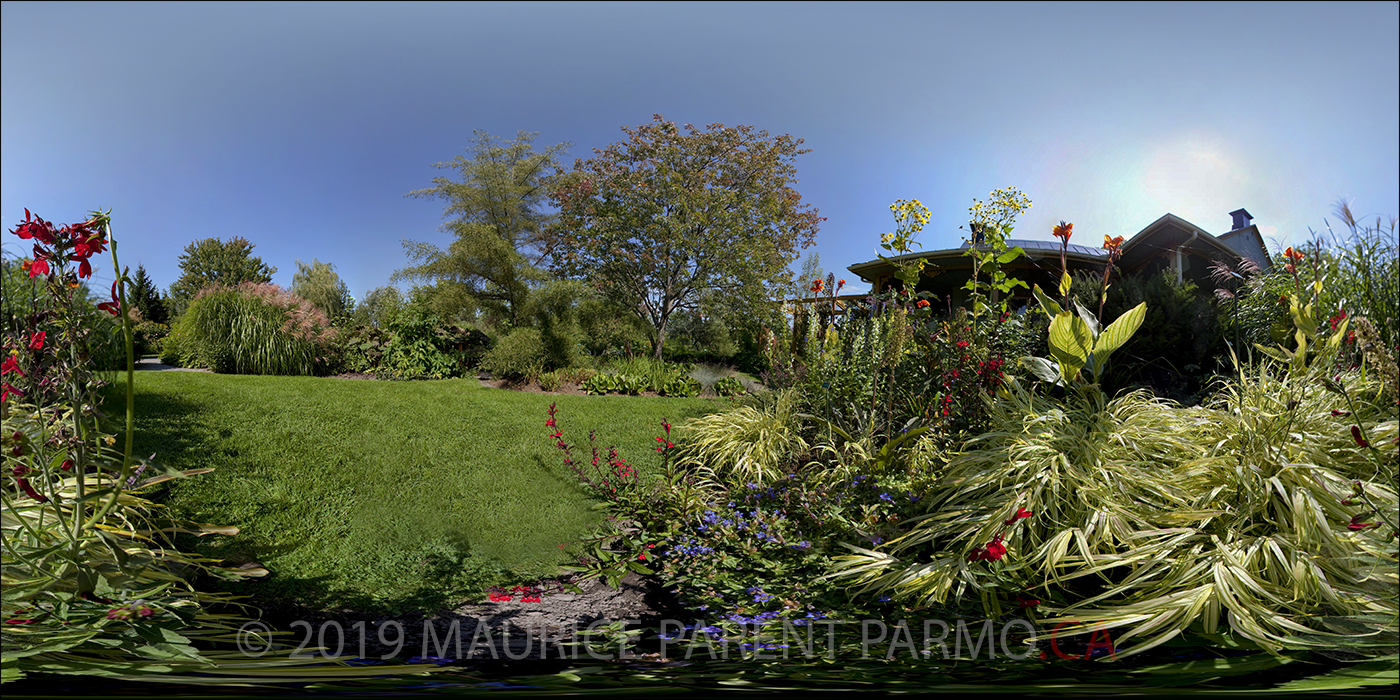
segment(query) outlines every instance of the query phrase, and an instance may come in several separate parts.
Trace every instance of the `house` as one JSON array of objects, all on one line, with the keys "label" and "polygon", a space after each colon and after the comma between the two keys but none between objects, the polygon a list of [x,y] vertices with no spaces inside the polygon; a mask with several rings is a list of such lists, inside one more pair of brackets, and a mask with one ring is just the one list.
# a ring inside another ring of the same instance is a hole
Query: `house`
[{"label": "house", "polygon": [[[1116,267],[1123,275],[1154,274],[1164,269],[1175,270],[1178,281],[1190,280],[1207,289],[1215,287],[1209,277],[1209,267],[1219,260],[1234,264],[1248,258],[1265,271],[1270,269],[1269,258],[1261,235],[1250,214],[1243,208],[1231,212],[1232,230],[1216,236],[1168,212],[1123,243]],[[870,284],[873,291],[879,292],[892,282],[897,283],[893,261],[901,262],[921,258],[926,261],[917,291],[930,293],[936,298],[947,298],[949,305],[966,302],[967,292],[961,288],[971,277],[973,259],[965,254],[969,242],[957,248],[923,252],[853,264],[848,270]],[[1026,254],[1001,268],[1007,275],[1023,280],[1030,286],[1039,285],[1044,289],[1054,289],[1058,284],[1061,268],[1059,241],[1008,239],[1008,247],[1020,246]],[[1072,273],[1079,270],[1102,273],[1108,254],[1104,249],[1070,243],[1065,252],[1065,263]],[[1030,300],[1029,290],[1017,288],[1013,293],[1013,305]]]}]

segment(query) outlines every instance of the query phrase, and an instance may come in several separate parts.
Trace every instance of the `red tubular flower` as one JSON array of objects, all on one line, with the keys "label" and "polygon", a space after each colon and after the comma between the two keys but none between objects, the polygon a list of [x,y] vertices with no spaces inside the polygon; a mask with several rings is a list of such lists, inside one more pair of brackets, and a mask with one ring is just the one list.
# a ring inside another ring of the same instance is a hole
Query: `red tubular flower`
[{"label": "red tubular flower", "polygon": [[1351,433],[1354,440],[1357,445],[1364,448],[1369,446],[1369,442],[1365,439],[1364,439],[1358,426],[1353,425],[1351,428]]},{"label": "red tubular flower", "polygon": [[998,534],[990,543],[984,547],[973,551],[969,556],[969,560],[974,562],[979,561],[996,561],[1002,559],[1008,550],[1002,542],[1003,536]]},{"label": "red tubular flower", "polygon": [[1016,598],[1020,608],[1025,609],[1038,606],[1042,602],[1038,599],[1032,598],[1028,598],[1018,595]]},{"label": "red tubular flower", "polygon": [[51,271],[47,261],[37,257],[28,267],[29,276],[32,278],[43,274],[47,274]]},{"label": "red tubular flower", "polygon": [[40,503],[46,503],[49,499],[45,496],[34,489],[27,478],[17,478],[16,481],[20,489],[29,496]]},{"label": "red tubular flower", "polygon": [[1346,411],[1332,410],[1331,415],[1335,417],[1344,416],[1350,416],[1352,412]]},{"label": "red tubular flower", "polygon": [[71,470],[74,466],[73,460],[69,459],[62,462],[59,468],[61,472],[67,472]]},{"label": "red tubular flower", "polygon": [[1004,522],[1005,525],[1012,525],[1021,519],[1032,517],[1032,512],[1024,509],[1018,508],[1015,514],[1009,519]]},{"label": "red tubular flower", "polygon": [[117,287],[118,281],[113,281],[111,289],[111,302],[105,302],[97,305],[97,308],[106,311],[114,316],[120,316],[120,301],[117,292]]},{"label": "red tubular flower", "polygon": [[26,395],[21,391],[8,384],[0,384],[0,402],[7,400],[10,395],[23,396]]},{"label": "red tubular flower", "polygon": [[46,332],[42,331],[32,334],[28,344],[29,349],[36,351],[42,349],[44,341],[46,337]]},{"label": "red tubular flower", "polygon": [[0,375],[16,372],[22,376],[24,376],[25,372],[19,368],[15,357],[12,355],[5,359],[3,363],[0,363]]}]

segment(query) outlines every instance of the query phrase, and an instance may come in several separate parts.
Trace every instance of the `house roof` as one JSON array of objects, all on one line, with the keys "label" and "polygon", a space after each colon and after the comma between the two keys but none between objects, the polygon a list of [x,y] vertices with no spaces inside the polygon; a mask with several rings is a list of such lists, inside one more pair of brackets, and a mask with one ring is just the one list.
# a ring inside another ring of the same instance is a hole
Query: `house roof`
[{"label": "house roof", "polygon": [[[1217,237],[1173,214],[1167,213],[1137,233],[1123,245],[1119,266],[1125,271],[1135,270],[1159,255],[1173,252],[1183,246],[1197,255],[1208,257],[1227,255],[1234,259],[1249,257],[1243,245],[1237,249],[1231,242],[1239,245],[1245,237],[1257,241],[1260,250],[1265,250],[1257,227],[1252,225]],[[934,264],[962,257],[970,244],[965,241],[960,247],[902,255],[854,264],[846,268],[868,282],[892,275],[895,269],[893,263],[922,258]],[[1031,262],[1053,258],[1057,264],[1060,251],[1059,241],[1007,239],[1008,247],[1020,246]],[[1066,250],[1066,258],[1073,268],[1075,262],[1083,266],[1101,265],[1108,255],[1104,249],[1069,243]],[[960,267],[944,263],[945,267]]]}]

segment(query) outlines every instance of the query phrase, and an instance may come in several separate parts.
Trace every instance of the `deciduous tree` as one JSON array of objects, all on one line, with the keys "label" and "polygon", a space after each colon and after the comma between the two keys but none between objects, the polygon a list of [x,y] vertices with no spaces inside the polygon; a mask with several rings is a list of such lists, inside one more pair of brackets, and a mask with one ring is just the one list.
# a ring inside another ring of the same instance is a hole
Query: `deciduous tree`
[{"label": "deciduous tree", "polygon": [[179,258],[182,275],[170,288],[169,296],[176,308],[172,310],[178,315],[184,311],[195,294],[205,287],[216,283],[228,287],[233,287],[245,282],[270,283],[277,270],[263,262],[259,257],[252,255],[253,244],[243,237],[236,237],[226,242],[212,237],[190,243]]},{"label": "deciduous tree", "polygon": [[799,247],[811,245],[821,219],[793,187],[796,181],[795,157],[810,151],[799,148],[803,141],[787,135],[772,137],[749,126],[726,127],[715,123],[702,130],[686,124],[685,131],[656,114],[652,123],[623,130],[630,138],[596,151],[597,157],[576,161],[573,173],[559,179],[552,195],[562,211],[552,254],[556,269],[564,275],[588,278],[616,304],[633,312],[651,326],[654,357],[660,358],[670,319],[681,309],[728,315],[763,314],[766,302],[782,292]]},{"label": "deciduous tree", "polygon": [[295,261],[298,269],[293,277],[292,288],[293,293],[307,300],[323,312],[333,323],[338,323],[347,318],[352,311],[353,303],[348,287],[335,271],[333,265],[314,259],[310,265],[299,260]]}]

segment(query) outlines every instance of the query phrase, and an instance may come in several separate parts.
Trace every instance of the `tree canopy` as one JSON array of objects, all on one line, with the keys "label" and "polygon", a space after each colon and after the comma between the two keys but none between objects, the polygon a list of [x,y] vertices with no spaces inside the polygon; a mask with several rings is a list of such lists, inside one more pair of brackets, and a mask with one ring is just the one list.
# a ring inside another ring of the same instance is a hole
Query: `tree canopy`
[{"label": "tree canopy", "polygon": [[169,323],[169,314],[160,296],[159,290],[150,278],[142,265],[138,264],[129,293],[130,302],[140,311],[142,319],[156,323],[165,324]]},{"label": "tree canopy", "polygon": [[334,323],[348,318],[353,308],[353,301],[348,287],[335,271],[333,265],[314,259],[310,265],[299,260],[295,261],[298,269],[293,277],[292,286],[293,293],[307,300],[323,312]]},{"label": "tree canopy", "polygon": [[561,211],[553,252],[555,269],[566,276],[587,277],[615,303],[637,314],[652,327],[653,354],[660,358],[669,320],[679,310],[688,309],[707,314],[752,315],[790,282],[789,264],[813,241],[820,221],[817,210],[801,202],[793,159],[809,150],[799,148],[803,141],[787,135],[772,137],[749,126],[726,127],[714,123],[702,131],[686,124],[685,132],[656,114],[652,123],[623,130],[630,138],[597,151],[594,159],[578,160],[569,176],[559,178],[552,194]]},{"label": "tree canopy", "polygon": [[218,284],[231,287],[245,282],[270,283],[277,270],[263,262],[259,257],[252,255],[253,244],[243,237],[236,237],[226,242],[216,238],[206,238],[188,244],[179,259],[182,275],[170,288],[169,295],[177,314],[182,313],[196,293],[209,285]]},{"label": "tree canopy", "polygon": [[391,279],[435,282],[436,288],[449,296],[456,290],[488,314],[517,323],[532,285],[548,277],[539,267],[546,255],[545,236],[552,217],[541,208],[548,200],[545,183],[559,156],[570,144],[559,144],[537,152],[532,144],[536,134],[521,131],[513,141],[503,142],[498,138],[478,129],[468,150],[471,157],[459,156],[450,162],[436,163],[437,168],[456,170],[461,179],[433,178],[434,187],[409,192],[410,197],[439,198],[448,201],[443,216],[451,218],[441,227],[455,237],[446,250],[426,242],[402,241],[408,255],[417,264],[397,271]]}]

